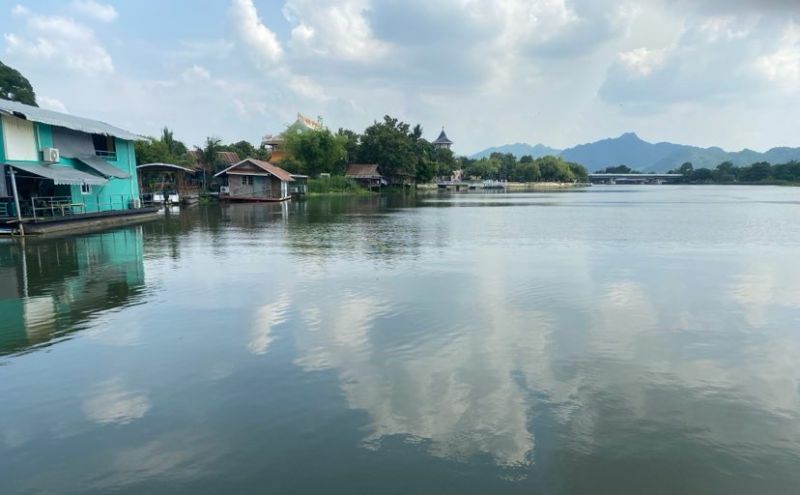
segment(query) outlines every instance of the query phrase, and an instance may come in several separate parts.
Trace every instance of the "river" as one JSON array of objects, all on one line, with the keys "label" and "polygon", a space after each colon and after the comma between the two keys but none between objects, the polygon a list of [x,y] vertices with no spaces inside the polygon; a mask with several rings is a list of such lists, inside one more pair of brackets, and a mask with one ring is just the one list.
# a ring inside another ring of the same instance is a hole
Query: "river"
[{"label": "river", "polygon": [[320,198],[279,205],[199,206],[141,225],[93,234],[0,242],[0,490],[3,494],[64,493],[209,493],[552,494],[800,494],[800,188],[701,186],[597,186],[569,192]]}]

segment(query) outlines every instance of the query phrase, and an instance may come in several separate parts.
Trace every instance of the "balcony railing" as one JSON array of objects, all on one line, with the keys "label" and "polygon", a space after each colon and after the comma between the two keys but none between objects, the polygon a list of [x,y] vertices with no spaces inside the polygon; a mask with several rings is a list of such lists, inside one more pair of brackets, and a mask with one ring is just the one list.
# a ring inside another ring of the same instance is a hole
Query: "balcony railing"
[{"label": "balcony railing", "polygon": [[116,161],[117,159],[117,155],[115,151],[111,151],[95,150],[95,154],[96,156],[104,158],[106,160],[112,161]]},{"label": "balcony railing", "polygon": [[49,217],[63,217],[71,215],[117,210],[124,210],[132,207],[130,196],[122,194],[110,195],[102,198],[98,196],[86,195],[78,199],[68,196],[57,196],[35,197],[21,204],[21,209],[24,216],[35,219]]}]

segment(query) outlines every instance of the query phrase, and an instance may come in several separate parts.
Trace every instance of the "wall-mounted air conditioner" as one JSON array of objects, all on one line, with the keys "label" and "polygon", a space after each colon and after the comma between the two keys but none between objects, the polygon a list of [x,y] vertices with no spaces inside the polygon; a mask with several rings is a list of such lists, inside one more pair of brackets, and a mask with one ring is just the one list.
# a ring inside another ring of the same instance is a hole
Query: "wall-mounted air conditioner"
[{"label": "wall-mounted air conditioner", "polygon": [[58,148],[52,148],[48,147],[42,149],[42,161],[48,163],[55,163],[59,162],[60,157],[60,153]]}]

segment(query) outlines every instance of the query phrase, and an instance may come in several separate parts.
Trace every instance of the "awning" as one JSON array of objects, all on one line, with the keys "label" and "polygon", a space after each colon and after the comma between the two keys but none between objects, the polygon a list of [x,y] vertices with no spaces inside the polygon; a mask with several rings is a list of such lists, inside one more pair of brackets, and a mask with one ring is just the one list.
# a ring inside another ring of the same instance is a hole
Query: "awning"
[{"label": "awning", "polygon": [[56,185],[79,185],[84,184],[101,186],[108,183],[107,179],[95,175],[80,171],[70,167],[39,162],[28,162],[7,161],[4,163],[22,171],[53,180]]},{"label": "awning", "polygon": [[130,175],[120,169],[115,167],[100,157],[96,156],[82,156],[74,158],[76,159],[104,176],[125,179],[130,178]]}]

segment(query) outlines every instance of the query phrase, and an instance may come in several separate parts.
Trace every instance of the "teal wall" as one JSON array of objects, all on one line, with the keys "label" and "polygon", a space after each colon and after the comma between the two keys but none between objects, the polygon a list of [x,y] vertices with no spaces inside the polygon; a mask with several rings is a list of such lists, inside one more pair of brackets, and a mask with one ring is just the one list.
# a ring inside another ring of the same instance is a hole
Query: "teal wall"
[{"label": "teal wall", "polygon": [[[72,201],[85,203],[87,211],[93,211],[97,209],[106,210],[112,209],[116,210],[129,208],[132,199],[140,197],[138,184],[134,146],[133,142],[116,138],[115,142],[116,150],[116,160],[106,159],[109,163],[129,174],[131,179],[108,178],[109,182],[103,186],[91,186],[91,194],[87,195],[82,194],[80,186],[71,186]],[[62,158],[61,162],[85,172],[92,173],[91,169],[71,159]]]},{"label": "teal wall", "polygon": [[[115,138],[116,154],[116,160],[107,160],[110,164],[124,171],[130,175],[130,179],[109,178],[109,182],[103,186],[92,186],[90,195],[82,195],[80,186],[70,186],[70,192],[73,201],[85,204],[87,212],[112,209],[116,210],[129,208],[132,200],[140,198],[138,182],[134,146],[132,141]],[[35,131],[38,150],[53,146],[52,127],[47,124],[35,123]],[[97,174],[93,170],[75,160],[62,157],[58,164],[71,167],[89,173]],[[2,124],[0,120],[0,161],[5,161],[5,156],[3,151]]]}]

